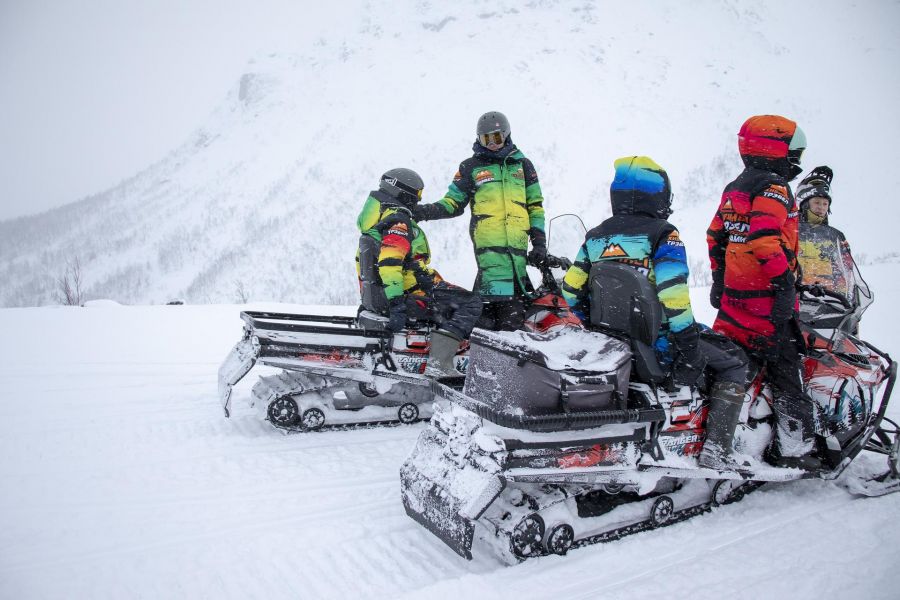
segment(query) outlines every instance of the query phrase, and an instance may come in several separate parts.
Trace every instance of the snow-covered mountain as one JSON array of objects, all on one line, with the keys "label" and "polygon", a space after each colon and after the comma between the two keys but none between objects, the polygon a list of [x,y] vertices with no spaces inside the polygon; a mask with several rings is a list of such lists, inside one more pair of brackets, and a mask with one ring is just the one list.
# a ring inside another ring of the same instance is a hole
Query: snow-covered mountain
[{"label": "snow-covered mountain", "polygon": [[[579,213],[590,227],[608,213],[608,189],[615,157],[646,153],[669,170],[676,196],[675,223],[680,225],[695,265],[704,265],[703,233],[723,185],[741,169],[734,134],[746,116],[774,111],[799,121],[809,137],[806,167],[826,163],[835,168],[834,222],[844,229],[858,253],[876,257],[900,250],[891,233],[896,218],[882,218],[884,182],[872,172],[880,164],[896,164],[900,123],[892,111],[900,98],[898,79],[887,76],[898,59],[898,41],[890,28],[900,14],[898,3],[658,2],[647,3],[470,1],[457,3],[359,1],[354,19],[331,17],[327,8],[300,9],[322,22],[321,36],[304,41],[302,51],[256,57],[207,121],[166,157],[111,189],[47,213],[0,223],[0,306],[51,304],[66,261],[79,261],[88,298],[110,297],[124,303],[158,303],[177,297],[193,302],[226,302],[242,299],[355,304],[356,212],[382,172],[397,165],[415,168],[426,179],[426,202],[440,198],[460,161],[469,155],[477,116],[490,109],[508,114],[516,143],[537,164],[549,215]],[[465,218],[426,224],[437,268],[451,281],[470,286],[475,270]]]}]

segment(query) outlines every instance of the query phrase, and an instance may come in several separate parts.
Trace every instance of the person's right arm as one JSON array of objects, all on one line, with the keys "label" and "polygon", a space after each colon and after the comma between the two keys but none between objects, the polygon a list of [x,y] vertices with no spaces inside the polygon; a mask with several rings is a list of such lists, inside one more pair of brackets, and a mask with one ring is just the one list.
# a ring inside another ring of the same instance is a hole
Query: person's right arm
[{"label": "person's right arm", "polygon": [[474,195],[474,186],[470,177],[461,175],[466,171],[464,164],[461,164],[444,197],[439,201],[429,204],[419,204],[415,209],[414,213],[416,221],[436,220],[460,216]]}]

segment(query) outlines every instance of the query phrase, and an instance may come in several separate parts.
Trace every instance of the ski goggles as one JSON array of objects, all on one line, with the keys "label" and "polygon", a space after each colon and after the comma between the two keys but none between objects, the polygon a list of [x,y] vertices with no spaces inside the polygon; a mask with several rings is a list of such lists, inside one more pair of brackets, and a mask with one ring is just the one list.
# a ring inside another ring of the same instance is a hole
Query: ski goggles
[{"label": "ski goggles", "polygon": [[789,150],[787,154],[787,159],[788,163],[794,166],[799,168],[801,163],[802,153],[806,149],[802,148],[797,149]]},{"label": "ski goggles", "polygon": [[800,165],[802,155],[807,145],[806,136],[802,129],[798,126],[792,136],[787,154],[787,159],[790,164],[796,166]]},{"label": "ski goggles", "polygon": [[478,136],[479,142],[482,146],[487,147],[492,145],[501,146],[505,143],[506,139],[501,131],[497,130],[492,132],[485,133]]}]

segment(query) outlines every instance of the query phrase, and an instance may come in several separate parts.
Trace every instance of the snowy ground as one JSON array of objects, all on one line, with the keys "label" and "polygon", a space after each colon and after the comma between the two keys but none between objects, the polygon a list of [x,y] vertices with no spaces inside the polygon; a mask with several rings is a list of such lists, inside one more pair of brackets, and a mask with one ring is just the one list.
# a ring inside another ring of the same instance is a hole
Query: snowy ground
[{"label": "snowy ground", "polygon": [[[245,403],[253,374],[235,390],[235,418],[224,419],[215,394],[216,368],[240,334],[238,306],[89,307],[0,310],[0,483],[0,598],[410,598],[656,598],[687,594],[694,598],[897,598],[900,593],[900,495],[857,500],[833,484],[813,481],[767,486],[739,503],[667,528],[509,568],[483,557],[467,563],[406,516],[400,503],[398,469],[423,425],[375,430],[282,435],[261,422]],[[891,315],[900,296],[896,264],[864,268],[878,299],[862,325],[866,338],[900,356],[899,329]],[[694,303],[705,306],[700,288]],[[891,414],[900,415],[898,399]]]}]

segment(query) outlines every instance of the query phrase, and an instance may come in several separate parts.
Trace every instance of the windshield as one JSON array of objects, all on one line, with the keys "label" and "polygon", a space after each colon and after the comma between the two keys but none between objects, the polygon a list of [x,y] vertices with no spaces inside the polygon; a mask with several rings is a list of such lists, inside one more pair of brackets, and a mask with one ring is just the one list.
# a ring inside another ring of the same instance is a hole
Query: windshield
[{"label": "windshield", "polygon": [[580,217],[574,214],[566,213],[555,217],[548,223],[548,252],[552,255],[574,261],[581,245],[585,242],[586,229]]}]

